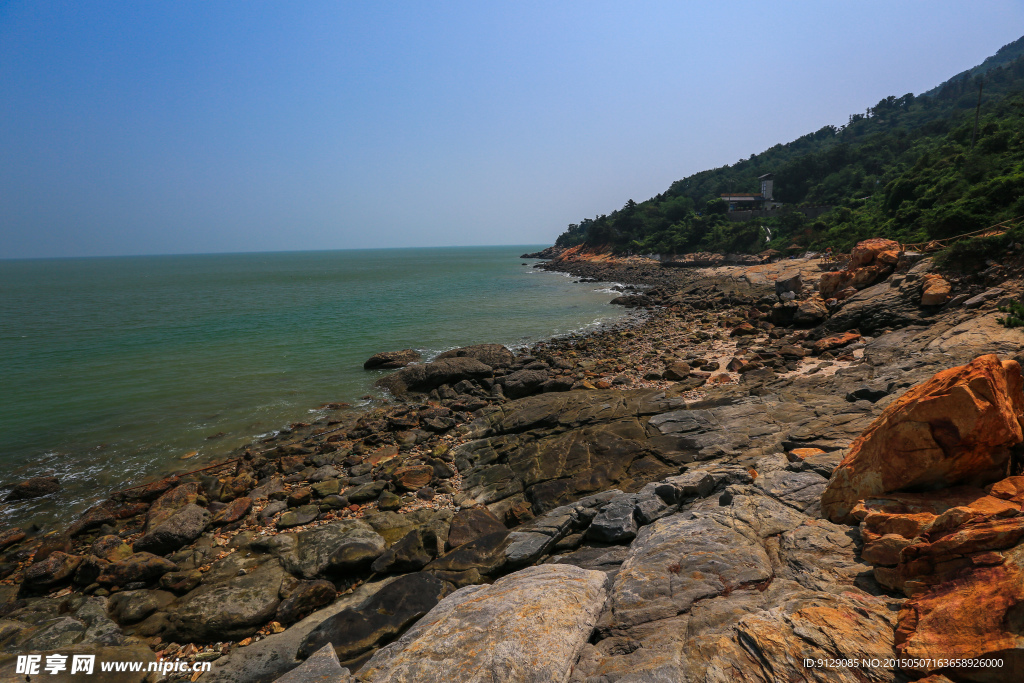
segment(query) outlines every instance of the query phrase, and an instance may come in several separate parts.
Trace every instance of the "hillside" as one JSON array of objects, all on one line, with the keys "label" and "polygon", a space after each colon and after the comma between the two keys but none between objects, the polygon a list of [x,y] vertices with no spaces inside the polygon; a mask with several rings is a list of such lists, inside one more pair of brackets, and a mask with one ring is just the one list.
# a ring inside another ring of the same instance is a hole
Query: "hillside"
[{"label": "hillside", "polygon": [[[888,96],[862,113],[850,115],[847,125],[825,127],[731,165],[704,171],[674,182],[666,191],[640,204],[630,200],[619,210],[571,225],[557,238],[557,246],[610,246],[615,252],[676,253],[706,251],[754,253],[768,248],[785,249],[795,241],[803,247],[844,249],[869,236],[885,236],[908,243],[965,233],[1024,214],[1024,36],[978,66],[957,75],[924,95]],[[775,198],[796,211],[780,211],[778,216],[747,222],[729,222],[720,194],[727,192],[758,192],[758,176],[774,173]],[[798,209],[809,204],[834,207],[811,221]],[[976,139],[972,142],[979,86],[983,86]]]}]

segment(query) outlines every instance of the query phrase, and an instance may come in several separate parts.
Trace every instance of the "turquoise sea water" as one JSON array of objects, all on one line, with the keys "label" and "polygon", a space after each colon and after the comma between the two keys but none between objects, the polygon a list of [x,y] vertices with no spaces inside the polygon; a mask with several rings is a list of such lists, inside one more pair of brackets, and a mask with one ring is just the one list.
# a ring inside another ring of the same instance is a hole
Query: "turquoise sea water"
[{"label": "turquoise sea water", "polygon": [[[375,352],[413,347],[426,357],[456,346],[489,341],[515,345],[584,328],[622,315],[607,303],[616,295],[601,285],[576,284],[569,278],[523,266],[519,254],[536,247],[520,246],[0,261],[0,485],[46,472],[56,472],[66,490],[40,501],[0,505],[0,524],[66,519],[110,491],[220,454],[295,421],[309,421],[318,405],[336,400],[358,404],[381,373],[362,371],[362,362]],[[180,458],[193,450],[200,454],[186,463]],[[226,435],[212,441],[205,437],[222,432]]]}]

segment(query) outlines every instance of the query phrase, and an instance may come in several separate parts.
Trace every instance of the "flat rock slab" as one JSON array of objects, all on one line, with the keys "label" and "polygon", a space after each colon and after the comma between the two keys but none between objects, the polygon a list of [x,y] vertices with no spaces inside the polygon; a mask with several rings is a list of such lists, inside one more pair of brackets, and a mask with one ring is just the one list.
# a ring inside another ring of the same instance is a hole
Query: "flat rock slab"
[{"label": "flat rock slab", "polygon": [[359,679],[368,683],[415,683],[432,680],[471,683],[506,681],[546,683],[566,681],[581,649],[590,637],[605,601],[605,574],[567,565],[545,565],[525,569],[502,578],[490,585],[470,586],[457,591],[443,600],[396,642],[378,651],[359,672]]},{"label": "flat rock slab", "polygon": [[611,598],[612,613],[617,624],[627,625],[674,617],[688,610],[694,602],[721,594],[743,585],[767,581],[772,575],[771,561],[764,549],[737,531],[711,518],[689,518],[685,515],[672,515],[643,528],[632,545],[632,552],[617,575]]}]

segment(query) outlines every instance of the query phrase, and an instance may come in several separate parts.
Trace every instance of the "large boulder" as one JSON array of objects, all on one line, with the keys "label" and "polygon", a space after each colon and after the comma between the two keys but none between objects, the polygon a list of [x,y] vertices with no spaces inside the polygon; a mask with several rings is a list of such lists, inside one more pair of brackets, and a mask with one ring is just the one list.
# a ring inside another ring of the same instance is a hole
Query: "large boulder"
[{"label": "large boulder", "polygon": [[392,369],[401,368],[406,366],[421,359],[421,355],[413,349],[405,349],[400,351],[384,352],[377,353],[364,362],[363,369]]},{"label": "large boulder", "polygon": [[939,306],[948,302],[951,294],[951,286],[949,282],[939,274],[933,273],[929,273],[924,275],[922,286],[922,293],[920,302],[922,306]]},{"label": "large boulder", "polygon": [[243,566],[242,561],[229,558],[219,567],[215,567],[201,585],[179,599],[168,608],[168,629],[164,634],[165,638],[182,642],[214,642],[248,637],[275,616],[280,602],[280,590],[286,575],[279,562],[271,559],[254,566]]},{"label": "large boulder", "polygon": [[297,533],[284,533],[261,539],[253,544],[253,549],[271,552],[279,558],[287,571],[296,576],[308,579],[317,578],[365,569],[385,551],[385,540],[363,520],[347,520],[323,525]]},{"label": "large boulder", "polygon": [[775,282],[775,293],[778,295],[788,292],[793,292],[799,294],[803,288],[801,273],[797,271],[782,274]]},{"label": "large boulder", "polygon": [[151,506],[147,514],[146,531],[152,530],[185,506],[196,503],[199,493],[200,484],[196,482],[189,482],[175,487],[162,494]]},{"label": "large boulder", "polygon": [[146,552],[137,552],[124,559],[105,566],[96,581],[102,585],[109,586],[123,586],[127,584],[139,582],[148,583],[155,581],[168,572],[173,572],[177,566],[169,560]]},{"label": "large boulder", "polygon": [[59,491],[61,487],[56,476],[41,476],[26,480],[13,487],[13,488],[3,500],[7,502],[38,498]]},{"label": "large boulder", "polygon": [[503,380],[504,394],[510,398],[521,398],[538,392],[543,384],[549,380],[549,374],[541,370],[529,370],[523,369],[507,375]]},{"label": "large boulder", "polygon": [[899,242],[882,238],[872,238],[858,243],[851,251],[850,268],[869,265],[877,261],[891,265],[896,263],[900,249]]},{"label": "large boulder", "polygon": [[888,406],[879,418],[853,443],[823,492],[821,504],[823,513],[834,522],[850,522],[850,512],[858,502],[870,496],[894,491],[935,489],[957,484],[980,485],[1002,478],[1010,457],[1010,449],[1024,440],[1020,419],[1024,414],[1024,395],[1020,367],[1016,361],[1001,361],[994,355],[984,355],[965,365],[940,372],[930,380],[910,390]]},{"label": "large boulder", "polygon": [[408,392],[427,392],[444,384],[454,384],[460,381],[486,378],[493,374],[492,367],[470,357],[457,357],[438,360],[426,364],[409,366],[377,380],[375,385],[385,389],[397,396],[403,395]]},{"label": "large boulder", "polygon": [[444,599],[397,641],[375,653],[360,672],[360,678],[368,683],[409,683],[430,680],[457,681],[514,681],[536,683],[567,680],[582,648],[590,637],[605,600],[605,574],[568,565],[545,565],[528,568],[500,579],[491,585],[465,587]]},{"label": "large boulder", "polygon": [[484,507],[464,509],[455,514],[452,520],[446,546],[451,549],[465,544],[492,533],[507,531],[505,526],[491,511]]},{"label": "large boulder", "polygon": [[852,273],[845,271],[824,272],[819,280],[818,289],[821,296],[827,299],[833,297],[836,293],[849,285],[853,278]]},{"label": "large boulder", "polygon": [[176,550],[198,538],[210,523],[211,515],[206,509],[190,503],[186,505],[156,526],[151,528],[144,536],[135,542],[133,546],[134,550],[149,552],[160,555]]},{"label": "large boulder", "polygon": [[512,364],[515,355],[501,344],[481,344],[451,350],[442,353],[434,360],[441,360],[451,358],[461,358],[466,357],[475,359],[493,368],[505,367]]}]

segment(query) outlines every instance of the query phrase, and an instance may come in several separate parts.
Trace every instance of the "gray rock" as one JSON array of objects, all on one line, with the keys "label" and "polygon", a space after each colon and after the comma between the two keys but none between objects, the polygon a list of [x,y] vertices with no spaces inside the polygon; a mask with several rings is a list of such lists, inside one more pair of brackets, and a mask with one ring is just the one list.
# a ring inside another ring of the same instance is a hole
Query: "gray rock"
[{"label": "gray rock", "polygon": [[287,503],[283,500],[275,500],[268,503],[258,515],[258,519],[265,524],[277,514],[286,510],[287,510]]},{"label": "gray rock", "polygon": [[343,495],[352,503],[361,503],[377,499],[386,487],[386,482],[382,481],[372,481],[347,490]]},{"label": "gray rock", "polygon": [[364,369],[391,369],[404,367],[410,363],[421,360],[421,355],[413,349],[405,349],[400,351],[384,352],[380,352],[370,357],[363,365]]},{"label": "gray rock", "polygon": [[510,398],[519,398],[527,396],[540,390],[541,386],[550,379],[547,372],[539,370],[524,370],[517,371],[506,376],[503,380],[503,387],[505,395]]},{"label": "gray rock", "polygon": [[546,553],[558,540],[549,535],[536,532],[524,532],[514,531],[508,534],[508,545],[506,551],[506,559],[509,565],[518,567],[533,563]]},{"label": "gray rock", "polygon": [[635,509],[635,517],[639,525],[649,524],[660,518],[673,513],[677,510],[677,506],[670,505],[658,495],[657,490],[660,485],[659,483],[649,483],[638,493]]},{"label": "gray rock", "polygon": [[820,498],[828,480],[817,473],[812,471],[796,472],[785,470],[776,470],[761,475],[755,481],[755,485],[769,495],[804,512],[813,506],[820,504]]},{"label": "gray rock", "polygon": [[252,635],[275,615],[280,599],[279,595],[282,582],[286,576],[277,559],[271,559],[254,566],[246,567],[244,558],[235,559],[233,555],[215,564],[202,584],[167,607],[168,629],[164,637],[182,642],[216,642],[228,639],[241,639]]},{"label": "gray rock", "polygon": [[149,531],[133,545],[134,550],[149,552],[160,555],[176,550],[198,538],[210,523],[211,517],[209,511],[193,503],[189,503]]},{"label": "gray rock", "polygon": [[296,576],[308,579],[321,578],[364,569],[384,552],[386,544],[384,539],[362,520],[348,520],[322,525],[297,533],[285,533],[274,536],[261,537],[251,544],[254,549],[272,553],[278,557],[286,571]]},{"label": "gray rock", "polygon": [[277,523],[277,527],[281,529],[290,528],[307,524],[317,519],[320,513],[318,505],[308,504],[288,511],[281,515]]},{"label": "gray rock", "polygon": [[368,582],[355,588],[352,593],[341,596],[334,603],[314,613],[282,632],[270,635],[243,648],[232,648],[227,655],[217,661],[211,672],[203,673],[203,678],[210,678],[209,683],[269,683],[303,663],[296,656],[298,647],[310,632],[328,618],[346,609],[361,603],[392,581],[396,577],[388,577],[382,580]]},{"label": "gray rock", "polygon": [[587,537],[601,542],[618,543],[629,541],[635,538],[639,527],[636,516],[637,494],[623,494],[610,501],[593,520],[586,533]]},{"label": "gray rock", "polygon": [[592,631],[605,601],[605,574],[566,565],[545,565],[528,568],[502,578],[490,585],[465,587],[444,599],[397,641],[378,651],[360,671],[360,678],[368,683],[418,683],[429,680],[448,681],[516,681],[522,683],[548,683],[552,681],[565,681]]},{"label": "gray rock", "polygon": [[992,288],[980,294],[966,300],[962,304],[964,308],[970,309],[979,307],[985,303],[998,298],[1004,294],[1005,290],[1003,288],[995,287],[997,288]]},{"label": "gray rock", "polygon": [[711,518],[689,518],[683,515],[673,515],[642,528],[632,546],[630,556],[623,564],[611,592],[610,604],[615,623],[625,626],[674,617],[688,610],[694,602],[721,594],[742,585],[767,581],[772,575],[771,561],[763,548],[737,531]]},{"label": "gray rock", "polygon": [[276,680],[276,683],[348,683],[351,679],[349,671],[341,666],[333,647],[327,644],[312,655],[302,664]]}]

